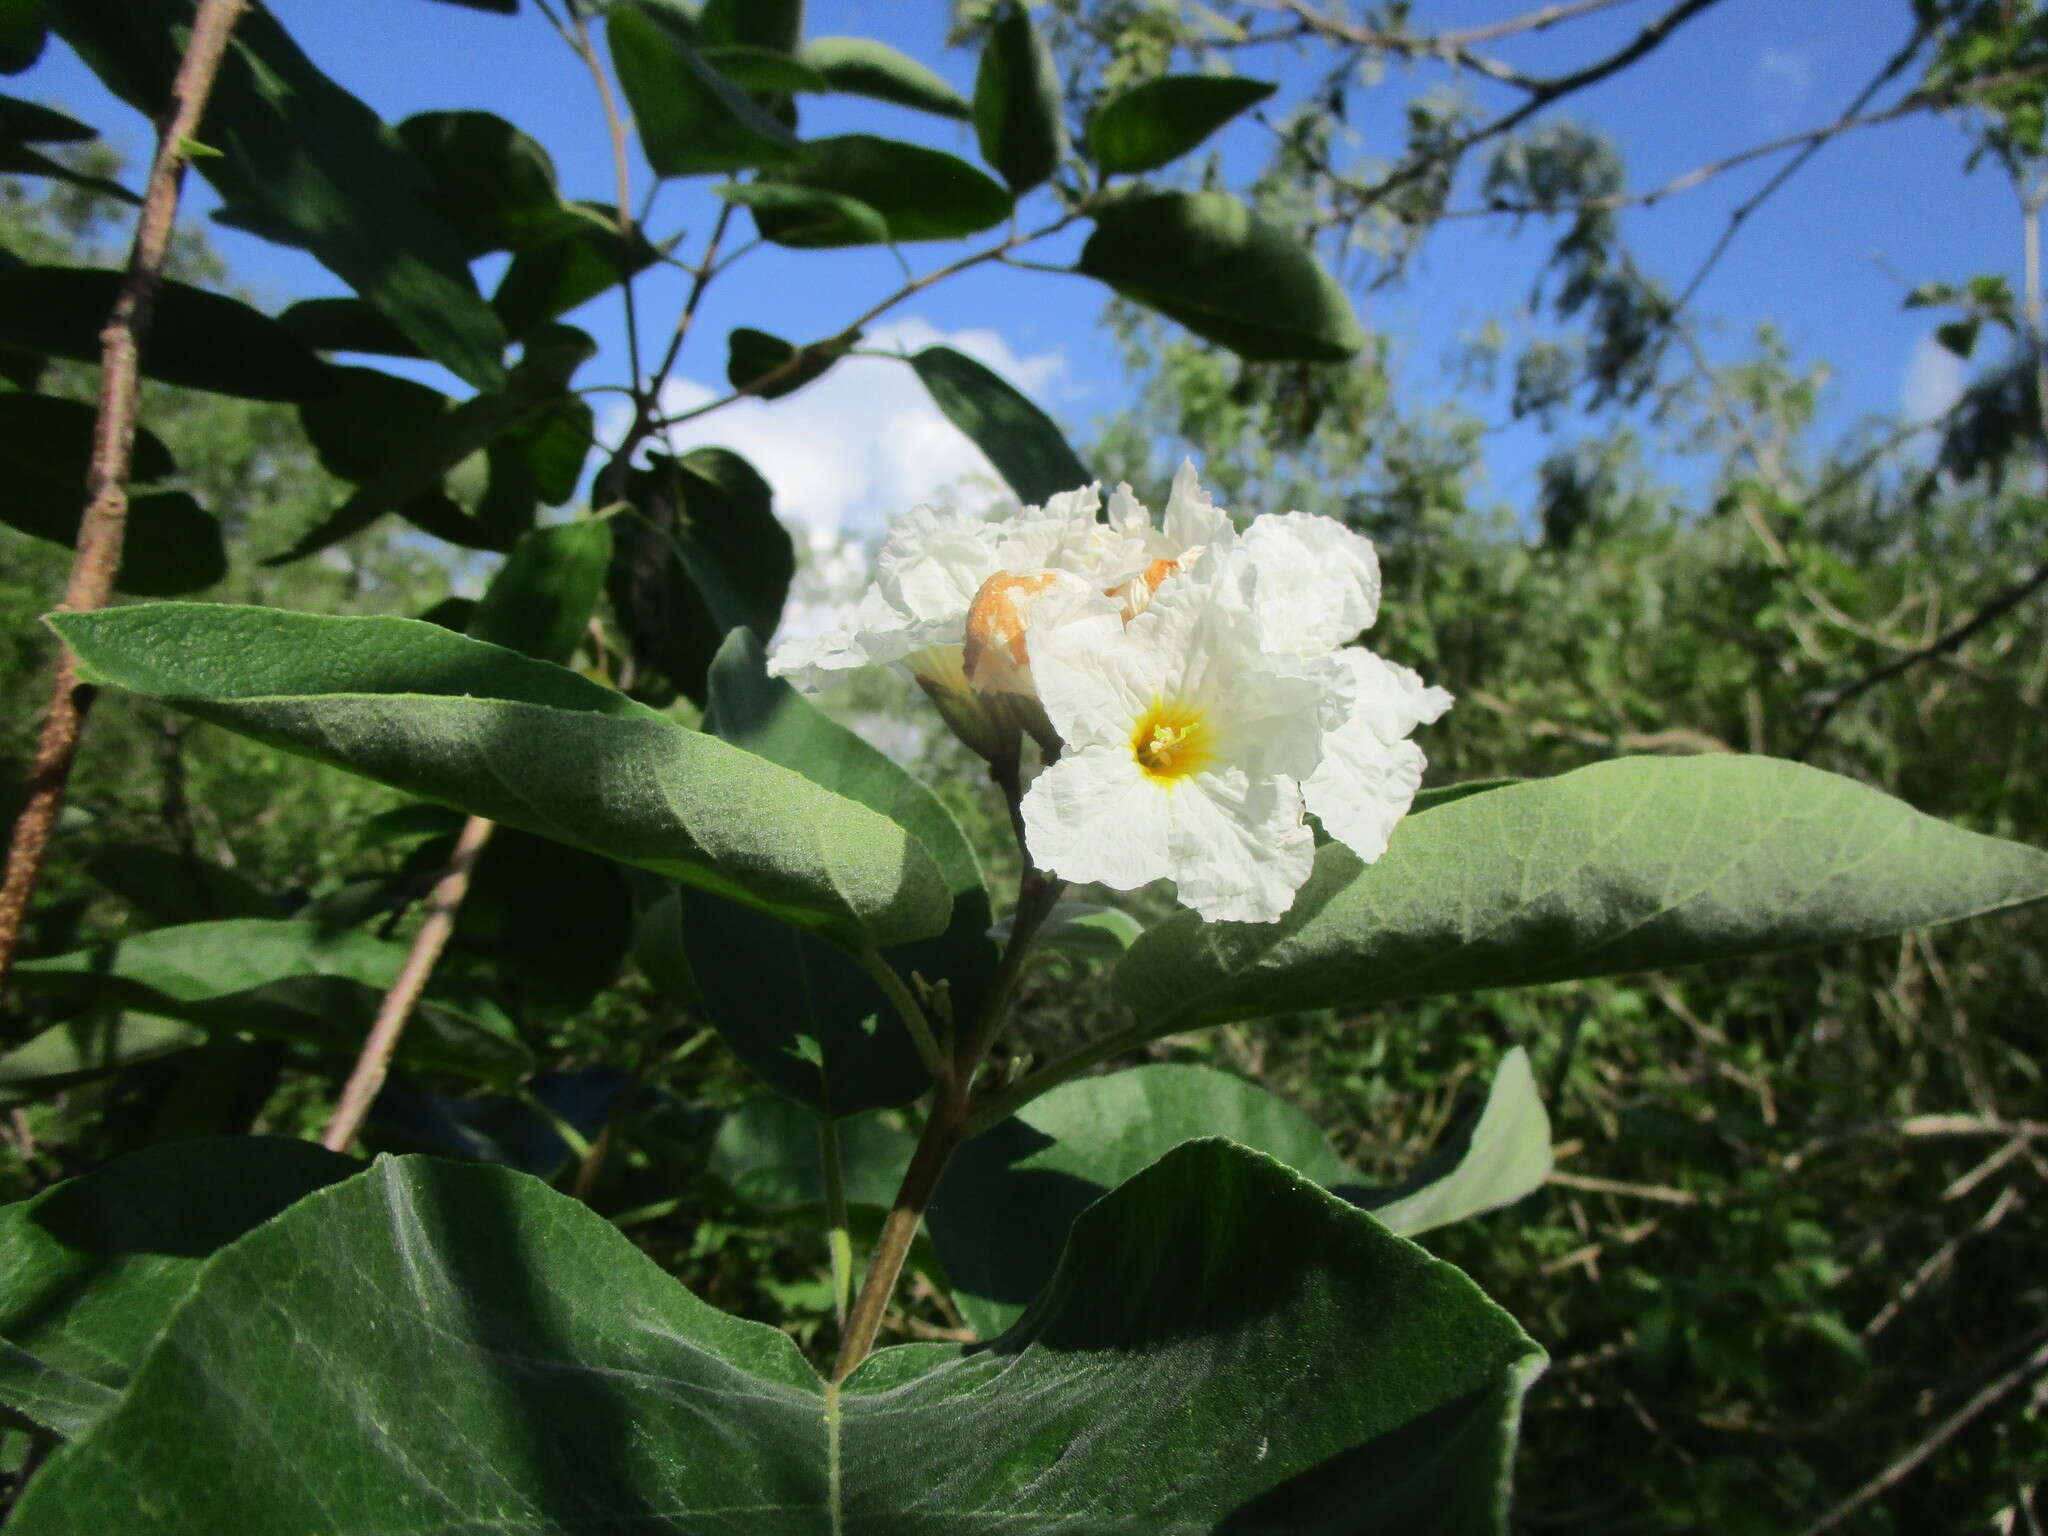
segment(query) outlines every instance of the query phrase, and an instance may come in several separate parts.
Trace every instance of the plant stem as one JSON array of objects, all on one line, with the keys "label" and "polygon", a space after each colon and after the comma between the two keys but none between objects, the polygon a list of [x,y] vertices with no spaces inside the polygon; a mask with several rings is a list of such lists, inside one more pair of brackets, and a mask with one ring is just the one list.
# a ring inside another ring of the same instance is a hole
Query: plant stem
[{"label": "plant stem", "polygon": [[871,1354],[879,1328],[924,1213],[951,1154],[963,1136],[965,1103],[961,1084],[942,1084],[891,1209],[884,1221],[863,1284],[848,1313],[832,1378],[835,1384],[844,1380]]},{"label": "plant stem", "polygon": [[1096,1065],[1144,1043],[1146,1035],[1135,1027],[1102,1036],[1051,1062],[1029,1076],[978,1102],[970,1112],[963,1140],[979,1136],[1013,1114],[1034,1099]]},{"label": "plant stem", "polygon": [[852,1251],[848,1210],[844,1186],[841,1150],[836,1119],[829,1115],[821,1115],[818,1120],[835,1317],[844,1330],[852,1297]]},{"label": "plant stem", "polygon": [[344,1151],[352,1144],[386,1077],[404,1028],[451,934],[459,907],[466,895],[473,866],[495,827],[493,821],[472,815],[463,826],[449,865],[429,897],[426,916],[397,979],[385,996],[321,1142],[329,1150]]},{"label": "plant stem", "polygon": [[[101,336],[102,381],[86,488],[87,498],[61,611],[89,611],[105,605],[119,567],[128,507],[127,489],[140,389],[139,352],[151,322],[167,256],[191,139],[211,90],[232,29],[248,0],[202,0],[158,127],[157,145],[125,277]],[[45,859],[93,692],[80,683],[70,651],[60,647],[50,700],[0,886],[0,986],[5,983]]]},{"label": "plant stem", "polygon": [[871,947],[862,951],[859,960],[865,971],[890,1000],[911,1037],[926,1068],[937,1081],[949,1076],[948,1059],[942,1050],[919,1003],[887,960]]}]

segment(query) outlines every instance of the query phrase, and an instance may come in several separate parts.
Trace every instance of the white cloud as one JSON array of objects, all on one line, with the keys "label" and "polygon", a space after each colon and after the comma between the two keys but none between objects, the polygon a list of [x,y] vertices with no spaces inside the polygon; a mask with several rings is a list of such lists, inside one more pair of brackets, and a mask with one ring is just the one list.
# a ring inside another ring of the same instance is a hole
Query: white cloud
[{"label": "white cloud", "polygon": [[1815,57],[1811,50],[1766,45],[1758,53],[1751,67],[1748,85],[1752,105],[1761,117],[1771,124],[1781,124],[1806,104],[1814,89]]},{"label": "white cloud", "polygon": [[1952,408],[1962,394],[1965,376],[1965,363],[1929,335],[1925,335],[1917,342],[1903,373],[1900,390],[1900,411],[1910,423],[1926,423],[1936,420]]},{"label": "white cloud", "polygon": [[[774,488],[779,515],[816,548],[828,547],[840,537],[866,538],[918,503],[928,501],[982,508],[1010,498],[1009,494],[982,453],[940,413],[909,365],[887,358],[853,357],[843,360],[816,382],[779,401],[745,400],[672,430],[671,441],[678,450],[707,445],[728,447],[752,462]],[[994,330],[976,329],[947,333],[912,316],[872,326],[861,343],[864,350],[910,353],[940,342],[978,359],[1042,403],[1061,377],[1066,363],[1059,351],[1019,357]],[[664,390],[664,407],[669,414],[707,402],[726,391],[679,378]],[[615,438],[624,420],[615,416],[608,429]]]}]

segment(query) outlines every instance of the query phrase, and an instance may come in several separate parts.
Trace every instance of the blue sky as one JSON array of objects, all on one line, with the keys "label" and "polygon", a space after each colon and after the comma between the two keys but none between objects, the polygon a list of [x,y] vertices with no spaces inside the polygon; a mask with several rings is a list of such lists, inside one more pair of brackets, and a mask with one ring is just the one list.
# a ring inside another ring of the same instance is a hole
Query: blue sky
[{"label": "blue sky", "polygon": [[[1957,373],[1927,340],[1932,318],[1898,308],[1905,285],[1993,270],[2018,278],[2019,219],[2010,191],[1995,171],[1963,172],[1966,141],[1954,127],[1922,115],[1839,138],[1745,228],[1695,303],[1716,354],[1740,355],[1759,321],[1777,322],[1799,360],[1832,365],[1823,425],[1837,431],[1868,415],[1945,404]],[[1645,62],[1573,98],[1563,111],[1615,135],[1627,153],[1631,186],[1652,186],[1752,144],[1832,120],[1907,34],[1904,0],[1723,0]],[[610,197],[610,155],[589,77],[529,3],[515,20],[422,0],[271,0],[313,60],[392,121],[424,109],[474,107],[497,111],[548,145],[570,196]],[[931,411],[905,368],[855,359],[797,397],[706,418],[690,440],[730,442],[768,473],[792,522],[866,532],[910,502],[977,471],[979,457]],[[911,347],[945,336],[1007,372],[1082,438],[1130,393],[1100,321],[1102,290],[1079,278],[985,269],[917,296],[873,339]],[[1526,334],[1518,314],[1548,248],[1541,229],[1485,218],[1444,225],[1405,284],[1360,298],[1365,324],[1394,339],[1404,385],[1416,399],[1442,398],[1454,390],[1443,365],[1463,337],[1491,316]],[[684,404],[722,386],[725,332],[746,323],[799,339],[831,333],[902,279],[887,252],[792,253],[763,247],[712,287],[680,369]],[[1767,160],[1653,209],[1625,214],[1627,232],[1644,266],[1675,284],[1689,274],[1739,204],[1777,165]],[[942,0],[811,0],[809,32],[878,36],[971,90],[973,57],[944,51]],[[12,88],[84,115],[139,162],[146,127],[58,46]],[[1560,71],[1624,44],[1661,5],[1641,0],[1497,48],[1525,71]],[[806,135],[858,130],[913,138],[975,159],[967,126],[853,99],[804,99]],[[217,228],[240,280],[271,302],[341,289],[306,257]],[[1525,508],[1552,435],[1528,422],[1500,431],[1488,445],[1495,497]],[[1364,153],[1393,150],[1410,84],[1433,78],[1427,70],[1354,95],[1351,126]],[[657,234],[689,230],[681,252],[693,256],[716,209],[699,182],[665,187],[649,225]],[[1521,12],[1528,0],[1419,0],[1418,29],[1470,26]],[[682,275],[666,270],[642,285],[645,342],[657,351],[683,295]],[[1276,52],[1240,58],[1241,73],[1292,82],[1305,78],[1302,64]],[[1221,141],[1233,168],[1255,163],[1263,130],[1245,121]],[[578,322],[617,344],[616,297],[594,303]],[[917,271],[940,264],[962,247],[909,247]],[[610,354],[580,376],[587,383],[623,372]],[[1032,254],[1058,261],[1078,248],[1078,237]],[[1491,420],[1505,420],[1504,403],[1466,398]],[[212,195],[194,181],[192,207],[210,208]],[[635,157],[636,194],[650,172]]]}]

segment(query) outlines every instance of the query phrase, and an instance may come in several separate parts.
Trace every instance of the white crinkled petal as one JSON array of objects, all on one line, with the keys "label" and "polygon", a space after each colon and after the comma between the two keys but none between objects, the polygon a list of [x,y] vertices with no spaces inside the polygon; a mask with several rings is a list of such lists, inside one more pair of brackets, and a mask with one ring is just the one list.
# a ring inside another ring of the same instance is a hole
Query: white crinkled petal
[{"label": "white crinkled petal", "polygon": [[1235,550],[1250,561],[1255,573],[1249,596],[1262,648],[1275,653],[1318,655],[1342,646],[1372,624],[1377,614],[1381,581],[1376,553],[1370,541],[1332,518],[1298,512],[1254,518]]},{"label": "white crinkled petal", "polygon": [[1436,722],[1451,706],[1454,698],[1443,688],[1426,684],[1414,670],[1387,660],[1362,647],[1348,647],[1336,654],[1351,673],[1351,702],[1347,717],[1361,720],[1389,745],[1408,736],[1418,725]]},{"label": "white crinkled petal", "polygon": [[1111,745],[1128,755],[1131,732],[1160,688],[1169,660],[1145,632],[1125,628],[1119,607],[1107,597],[1079,585],[1049,593],[1034,607],[1027,645],[1036,692],[1055,731],[1069,748]]},{"label": "white crinkled petal", "polygon": [[793,637],[781,643],[767,661],[768,675],[786,678],[801,691],[815,694],[836,682],[833,673],[870,665],[870,658],[857,630],[842,628],[818,635]]},{"label": "white crinkled petal", "polygon": [[1356,718],[1325,738],[1323,762],[1302,787],[1307,808],[1319,818],[1327,832],[1370,864],[1385,853],[1392,831],[1411,806],[1427,764],[1421,749],[1411,741],[1384,742],[1365,720]]},{"label": "white crinkled petal", "polygon": [[1090,746],[1068,751],[1037,777],[1021,804],[1029,856],[1037,866],[1070,881],[1133,889],[1169,874],[1168,795],[1141,771],[1127,747]]},{"label": "white crinkled petal", "polygon": [[1274,777],[1252,778],[1236,768],[1196,774],[1165,792],[1170,818],[1168,850],[1179,901],[1210,921],[1272,922],[1284,915],[1313,868],[1314,838],[1302,820],[1302,795],[1292,780]]},{"label": "white crinkled petal", "polygon": [[1163,531],[1166,539],[1176,553],[1195,547],[1208,547],[1229,543],[1234,536],[1234,529],[1227,512],[1216,507],[1203,489],[1191,460],[1184,459],[1174,478],[1163,517]]}]

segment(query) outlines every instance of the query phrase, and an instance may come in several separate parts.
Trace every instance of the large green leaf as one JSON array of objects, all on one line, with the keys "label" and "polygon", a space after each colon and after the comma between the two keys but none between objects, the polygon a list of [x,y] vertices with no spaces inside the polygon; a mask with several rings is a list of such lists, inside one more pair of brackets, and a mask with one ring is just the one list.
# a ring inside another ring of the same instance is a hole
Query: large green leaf
[{"label": "large green leaf", "polygon": [[[959,158],[921,146],[858,133],[807,142],[803,161],[777,171],[754,187],[791,187],[855,201],[879,214],[892,242],[959,238],[993,227],[1011,214],[1012,196],[1000,185]],[[750,202],[762,235],[771,241],[805,248],[866,243],[853,228],[819,224],[815,212]]]},{"label": "large green leaf", "polygon": [[[480,389],[502,388],[505,332],[477,291],[457,232],[432,209],[430,181],[396,134],[360,101],[318,71],[269,11],[255,7],[240,18],[232,33],[196,137],[214,151],[193,161],[227,204],[272,235],[309,250],[432,357]],[[193,0],[45,0],[53,26],[113,92],[153,118],[165,109],[194,9]]]},{"label": "large green leaf", "polygon": [[[861,968],[824,944],[727,903],[686,895],[681,929],[702,1004],[728,1043],[769,1085],[823,1113],[843,1115],[905,1102],[929,1087],[928,1075],[889,997]],[[949,1007],[963,1021],[980,1005],[997,956],[987,934],[991,908],[973,849],[937,796],[903,769],[766,672],[764,650],[752,631],[739,628],[725,641],[710,671],[708,727],[723,739],[800,773],[823,787],[890,817],[934,857],[952,895],[952,921],[938,937],[889,949],[882,958],[901,975],[946,984]]]},{"label": "large green leaf", "polygon": [[636,226],[623,241],[618,232],[614,212],[599,204],[579,201],[568,206],[578,219],[553,240],[516,252],[490,301],[511,337],[521,338],[619,284],[622,272],[635,275],[652,265],[662,253]]},{"label": "large green leaf", "polygon": [[0,1057],[0,1102],[14,1104],[77,1083],[196,1048],[210,1038],[202,1027],[178,1020],[137,1013],[85,1017],[49,1027]]},{"label": "large green leaf", "polygon": [[[66,999],[83,1008],[133,1010],[224,1031],[242,1031],[309,1043],[347,1057],[357,1052],[381,997],[400,973],[408,948],[358,931],[333,932],[304,920],[228,919],[163,928],[65,955],[18,963],[14,976],[21,989]],[[421,1004],[397,1051],[403,1064],[491,1080],[515,1077],[533,1065],[529,1051],[493,1011],[462,1010],[431,998]]]},{"label": "large green leaf", "polygon": [[423,359],[425,354],[380,312],[355,297],[302,299],[279,313],[278,322],[308,347],[321,352],[355,352]]},{"label": "large green leaf", "polygon": [[796,361],[773,382],[755,391],[764,399],[776,399],[791,393],[822,376],[861,338],[858,332],[799,347],[772,334],[748,327],[737,327],[728,336],[727,380],[736,388],[747,388],[752,382]]},{"label": "large green leaf", "polygon": [[796,160],[802,152],[792,132],[702,59],[696,50],[630,3],[613,8],[606,24],[614,63],[650,166],[662,177],[780,166]]},{"label": "large green leaf", "polygon": [[[142,374],[169,383],[250,399],[284,401],[308,400],[331,386],[328,370],[287,328],[240,301],[167,279],[160,288],[149,332],[139,352]],[[0,344],[35,353],[98,364],[102,351],[100,337],[124,279],[120,272],[82,268],[22,266],[0,274]]]},{"label": "large green leaf", "polygon": [[1227,76],[1169,76],[1138,83],[1104,102],[1091,116],[1085,133],[1089,151],[1104,174],[1137,173],[1161,168],[1193,149],[1232,118],[1269,98],[1276,88],[1273,84]]},{"label": "large green leaf", "polygon": [[359,1171],[362,1164],[304,1141],[246,1137],[178,1143],[135,1153],[0,1211],[0,1389],[0,1408],[58,1436],[78,1435],[112,1404],[170,1315],[189,1292],[209,1256],[311,1192]]},{"label": "large green leaf", "polygon": [[1057,167],[1066,144],[1059,77],[1051,52],[1020,0],[1005,0],[989,29],[978,66],[973,103],[973,118],[982,159],[999,172],[1012,190],[1021,193],[1046,181]]},{"label": "large green leaf", "polygon": [[888,243],[891,237],[888,222],[878,210],[862,200],[832,192],[780,182],[723,183],[712,189],[719,197],[754,211],[757,228],[781,244],[796,248],[823,248]]},{"label": "large green leaf", "polygon": [[[706,44],[750,46],[788,54],[797,51],[802,37],[805,0],[705,0],[697,20]],[[673,11],[678,0],[658,0],[665,10]]]},{"label": "large green leaf", "polygon": [[985,1339],[1012,1325],[1055,1269],[1074,1219],[1110,1190],[1183,1143],[1219,1135],[1271,1157],[1373,1215],[1398,1235],[1410,1236],[1516,1201],[1544,1183],[1550,1168],[1549,1126],[1525,1053],[1517,1047],[1502,1060],[1482,1113],[1456,1130],[1407,1181],[1392,1189],[1373,1189],[1339,1156],[1312,1118],[1253,1083],[1196,1065],[1153,1065],[1082,1079],[1053,1089],[955,1153],[926,1219],[960,1310]]},{"label": "large green leaf", "polygon": [[90,680],[131,688],[228,727],[436,801],[672,876],[853,944],[906,942],[944,929],[949,908],[944,879],[928,854],[891,821],[747,752],[688,729],[574,673],[413,620],[316,617],[220,605],[163,604],[51,617]]},{"label": "large green leaf", "polygon": [[1348,298],[1300,237],[1256,217],[1239,200],[1220,192],[1163,192],[1126,196],[1100,209],[1077,269],[1248,359],[1345,360],[1364,342]]},{"label": "large green leaf", "polygon": [[561,198],[552,159],[542,145],[501,117],[483,111],[437,111],[417,114],[398,124],[397,133],[430,178],[429,206],[455,228],[469,257],[499,250],[518,250],[545,243],[588,221]]},{"label": "large green leaf", "polygon": [[1057,425],[1026,397],[985,365],[947,346],[930,346],[911,357],[912,366],[944,414],[981,449],[1021,500],[1039,505],[1058,493],[1086,485],[1091,478]]},{"label": "large green leaf", "polygon": [[1489,789],[1404,820],[1384,858],[1369,867],[1337,843],[1319,849],[1313,874],[1276,924],[1204,923],[1180,912],[1141,938],[1116,971],[1112,987],[1151,1034],[1307,1008],[1362,1008],[1393,999],[1630,972],[1867,938],[1971,916],[2048,896],[2048,852],[1954,828],[1864,785],[1795,763],[1749,756],[1610,760],[1556,778]]},{"label": "large green leaf", "polygon": [[830,36],[809,40],[799,51],[798,58],[822,75],[834,91],[862,96],[962,120],[971,119],[971,105],[932,70],[884,44],[866,38]]},{"label": "large green leaf", "polygon": [[42,0],[0,0],[0,73],[11,75],[23,72],[36,62],[45,46],[47,34]]},{"label": "large green leaf", "polygon": [[612,528],[609,519],[591,518],[534,530],[522,539],[490,582],[471,619],[468,632],[476,638],[560,665],[568,662],[583,637],[601,595],[612,556]]},{"label": "large green leaf", "polygon": [[478,860],[469,890],[458,914],[453,942],[460,951],[483,960],[494,978],[528,1002],[563,1010],[583,1008],[616,979],[634,935],[633,905],[622,870],[609,860],[515,829],[499,827]]},{"label": "large green leaf", "polygon": [[1266,1159],[1220,1141],[1179,1148],[1079,1221],[1057,1277],[1020,1327],[982,1351],[915,1345],[880,1352],[841,1389],[828,1390],[779,1331],[727,1317],[691,1296],[599,1217],[532,1180],[489,1168],[395,1159],[303,1201],[214,1258],[115,1408],[44,1465],[14,1516],[17,1536],[117,1528],[146,1508],[154,1533],[313,1530],[344,1536],[408,1529],[668,1530],[921,1536],[988,1529],[1122,1533],[1235,1529],[1310,1533],[1501,1532],[1518,1402],[1541,1354],[1466,1278]]},{"label": "large green leaf", "polygon": [[608,584],[614,612],[627,634],[637,674],[654,674],[693,699],[705,700],[707,669],[729,631],[744,626],[765,634],[775,631],[795,568],[794,545],[774,512],[769,485],[749,463],[729,450],[705,447],[676,458],[658,455],[626,479],[626,509],[614,515],[614,558]]},{"label": "large green leaf", "polygon": [[279,902],[243,874],[200,857],[141,842],[118,841],[97,845],[85,859],[86,873],[154,926],[199,919],[280,916]]},{"label": "large green leaf", "polygon": [[[757,1098],[725,1117],[714,1137],[707,1169],[741,1199],[762,1211],[776,1214],[821,1211],[826,1198],[819,1120],[813,1112],[782,1097]],[[916,1138],[881,1115],[842,1118],[837,1128],[845,1198],[849,1205],[884,1211],[893,1203]]]}]

